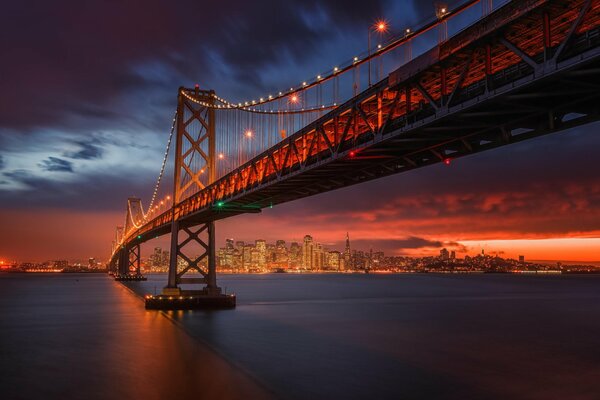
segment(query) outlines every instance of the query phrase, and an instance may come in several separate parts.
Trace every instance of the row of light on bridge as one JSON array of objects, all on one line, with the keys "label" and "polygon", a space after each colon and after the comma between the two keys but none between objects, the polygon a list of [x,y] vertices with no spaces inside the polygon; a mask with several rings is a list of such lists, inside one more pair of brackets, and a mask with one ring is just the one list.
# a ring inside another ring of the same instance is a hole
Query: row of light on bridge
[{"label": "row of light on bridge", "polygon": [[[267,114],[296,114],[302,112],[314,112],[328,110],[337,106],[337,102],[330,104],[323,104],[319,106],[296,108],[298,109],[268,109],[268,110],[256,108],[255,107],[268,102],[263,100],[260,102],[253,101],[249,102],[234,104],[213,94],[213,98],[224,104],[215,104],[199,100],[182,90],[181,93],[189,100],[204,107],[218,109],[232,109]],[[294,92],[289,95],[289,104],[296,105],[301,104],[300,97],[296,92]]]},{"label": "row of light on bridge", "polygon": [[[213,94],[214,98],[224,105],[216,105],[204,102],[200,102],[188,95],[184,91],[184,95],[189,99],[197,102],[205,107],[235,109],[239,109],[258,112],[282,113],[291,112],[288,110],[258,110],[251,107],[261,105],[284,97],[290,95],[289,103],[294,104],[298,103],[299,98],[297,93],[331,78],[335,76],[342,71],[339,66],[334,66],[328,74],[322,75],[318,75],[311,81],[304,81],[296,87],[290,87],[289,91],[279,91],[277,96],[270,94],[265,97],[260,97],[259,100],[250,100],[236,103],[230,102]],[[374,31],[380,34],[388,33],[389,27],[389,23],[383,19],[379,19],[373,26],[369,28],[369,32]],[[442,19],[448,15],[449,11],[445,5],[437,5],[435,12],[438,19]],[[395,45],[393,42],[386,45],[378,44],[375,55],[387,50]],[[354,56],[351,64],[343,69],[347,69],[363,61],[358,56]],[[324,104],[319,107],[303,109],[301,111],[316,111],[329,107]],[[406,28],[404,32],[404,38],[414,34],[410,28]],[[369,45],[368,54],[371,58],[371,49]],[[333,103],[334,108],[337,103]]]},{"label": "row of light on bridge", "polygon": [[[313,79],[308,81],[304,81],[296,87],[290,87],[289,91],[279,91],[277,96],[270,94],[265,97],[261,97],[257,100],[250,100],[236,103],[230,102],[225,99],[213,94],[213,97],[222,104],[212,104],[207,102],[199,101],[185,92],[181,93],[187,98],[205,107],[231,109],[239,109],[247,111],[270,113],[292,113],[299,110],[263,110],[257,109],[254,107],[264,104],[289,96],[289,104],[299,104],[299,98],[297,93],[311,87],[319,84],[360,63],[367,61],[355,56],[350,64],[341,70],[339,66],[334,66],[330,72],[324,75],[319,74]],[[387,21],[383,20],[378,20],[369,30],[369,35],[372,30],[384,35],[389,29],[389,25]],[[376,56],[392,47],[396,44],[392,42],[387,45],[378,44],[374,56]],[[301,109],[300,111],[318,111],[327,108],[335,107],[338,104],[334,103],[331,105],[322,105],[310,108]],[[449,14],[447,8],[443,6],[435,11],[439,20]],[[412,29],[408,28],[404,31],[405,37],[413,34]],[[368,58],[372,57],[370,47],[368,50]]]}]

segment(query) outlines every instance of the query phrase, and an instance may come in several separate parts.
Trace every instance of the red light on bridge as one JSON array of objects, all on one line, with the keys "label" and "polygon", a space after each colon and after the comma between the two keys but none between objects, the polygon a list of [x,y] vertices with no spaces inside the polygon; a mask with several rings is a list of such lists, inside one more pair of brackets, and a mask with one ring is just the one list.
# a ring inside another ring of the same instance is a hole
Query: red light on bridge
[{"label": "red light on bridge", "polygon": [[380,20],[375,23],[374,27],[378,32],[383,33],[387,31],[388,29],[388,23],[384,20]]},{"label": "red light on bridge", "polygon": [[447,158],[443,160],[444,164],[449,165],[451,164],[451,159],[449,158]]},{"label": "red light on bridge", "polygon": [[199,88],[199,84],[195,84],[195,88],[198,89]]},{"label": "red light on bridge", "polygon": [[349,155],[351,158],[355,157],[356,154],[355,151],[350,151]]}]

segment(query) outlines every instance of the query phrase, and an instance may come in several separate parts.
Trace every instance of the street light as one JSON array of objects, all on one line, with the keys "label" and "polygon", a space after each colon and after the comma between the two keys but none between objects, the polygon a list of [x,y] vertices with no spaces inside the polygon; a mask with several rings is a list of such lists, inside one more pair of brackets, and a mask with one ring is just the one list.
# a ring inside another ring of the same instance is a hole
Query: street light
[{"label": "street light", "polygon": [[[244,137],[249,140],[248,147],[248,152],[251,156],[253,153],[253,132],[251,129],[247,129],[244,133]],[[244,143],[243,141],[241,148],[241,151],[243,154],[244,150]]]},{"label": "street light", "polygon": [[384,20],[378,20],[373,26],[369,27],[368,32],[368,59],[369,57],[368,66],[368,82],[369,88],[371,85],[371,31],[374,31],[382,35],[388,31],[389,24]]}]

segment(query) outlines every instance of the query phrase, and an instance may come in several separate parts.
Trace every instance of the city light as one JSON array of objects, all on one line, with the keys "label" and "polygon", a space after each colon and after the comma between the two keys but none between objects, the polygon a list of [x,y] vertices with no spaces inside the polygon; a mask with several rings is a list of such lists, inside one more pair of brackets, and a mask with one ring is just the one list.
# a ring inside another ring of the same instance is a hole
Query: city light
[{"label": "city light", "polygon": [[223,153],[219,153],[218,156],[219,159],[224,159],[224,154]]},{"label": "city light", "polygon": [[248,130],[245,132],[245,136],[249,138],[252,138],[253,134],[254,133],[250,130]]}]

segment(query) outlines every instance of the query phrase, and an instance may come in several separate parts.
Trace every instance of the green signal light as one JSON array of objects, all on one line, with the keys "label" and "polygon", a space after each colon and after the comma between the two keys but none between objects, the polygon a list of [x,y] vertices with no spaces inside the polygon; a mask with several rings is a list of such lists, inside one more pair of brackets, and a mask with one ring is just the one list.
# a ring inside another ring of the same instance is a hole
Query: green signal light
[{"label": "green signal light", "polygon": [[218,202],[217,203],[217,207],[222,207],[224,204],[224,202],[220,201]]},{"label": "green signal light", "polygon": [[143,237],[140,235],[138,235],[137,238],[140,239]]}]

